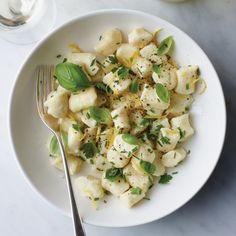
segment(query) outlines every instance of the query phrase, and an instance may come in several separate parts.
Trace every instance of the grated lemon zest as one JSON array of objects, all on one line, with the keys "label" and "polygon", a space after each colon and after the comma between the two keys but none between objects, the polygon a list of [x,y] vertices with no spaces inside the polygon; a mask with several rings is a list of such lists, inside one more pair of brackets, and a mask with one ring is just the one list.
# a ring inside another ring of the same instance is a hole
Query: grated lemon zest
[{"label": "grated lemon zest", "polygon": [[171,135],[173,134],[177,134],[179,132],[175,130],[168,130],[167,133]]},{"label": "grated lemon zest", "polygon": [[118,132],[116,128],[113,128],[113,132],[109,141],[109,148],[111,148],[113,144],[115,138]]},{"label": "grated lemon zest", "polygon": [[82,51],[79,46],[75,43],[72,43],[67,46],[72,49],[73,49],[73,52],[79,52],[77,53],[81,52],[82,52]]},{"label": "grated lemon zest", "polygon": [[96,142],[98,142],[100,134],[101,134],[101,126],[98,126],[96,134],[96,139],[95,137]]},{"label": "grated lemon zest", "polygon": [[144,118],[149,119],[159,119],[164,118],[168,115],[166,113],[165,115],[157,116],[158,115],[154,116],[148,116],[150,115],[144,116]]},{"label": "grated lemon zest", "polygon": [[80,141],[82,141],[87,135],[87,131],[86,129],[82,136],[79,140]]},{"label": "grated lemon zest", "polygon": [[89,190],[86,188],[83,189],[83,190],[85,194],[87,193],[91,199],[95,210],[97,210],[98,209],[96,201],[93,199],[95,199],[93,193]]}]

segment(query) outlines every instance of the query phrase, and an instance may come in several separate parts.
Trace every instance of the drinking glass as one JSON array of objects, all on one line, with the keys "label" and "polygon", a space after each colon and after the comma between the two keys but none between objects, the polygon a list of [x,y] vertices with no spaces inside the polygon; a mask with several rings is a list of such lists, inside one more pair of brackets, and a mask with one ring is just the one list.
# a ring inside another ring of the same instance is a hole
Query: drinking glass
[{"label": "drinking glass", "polygon": [[55,22],[56,14],[56,6],[54,0],[0,0],[0,37],[10,42],[17,44],[27,44],[35,42],[42,38],[46,34],[51,30]]}]

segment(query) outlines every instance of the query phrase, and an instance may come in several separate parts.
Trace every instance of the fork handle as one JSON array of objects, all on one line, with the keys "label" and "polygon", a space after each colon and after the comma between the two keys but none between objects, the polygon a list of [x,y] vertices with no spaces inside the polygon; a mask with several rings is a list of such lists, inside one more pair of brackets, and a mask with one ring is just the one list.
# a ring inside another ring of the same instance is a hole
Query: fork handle
[{"label": "fork handle", "polygon": [[66,154],[64,148],[61,136],[59,133],[57,133],[55,134],[58,141],[59,146],[63,162],[67,186],[70,202],[72,214],[73,223],[74,227],[74,235],[77,236],[86,236],[86,235],[82,222],[82,220],[78,212],[78,210],[74,195],[74,193],[71,181],[70,175],[66,158]]}]

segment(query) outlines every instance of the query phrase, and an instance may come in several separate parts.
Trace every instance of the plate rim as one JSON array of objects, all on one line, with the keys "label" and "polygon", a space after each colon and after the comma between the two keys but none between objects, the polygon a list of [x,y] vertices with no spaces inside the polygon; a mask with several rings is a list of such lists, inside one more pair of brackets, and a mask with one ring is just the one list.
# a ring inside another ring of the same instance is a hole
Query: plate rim
[{"label": "plate rim", "polygon": [[186,36],[198,49],[204,55],[208,62],[212,67],[212,71],[217,79],[217,82],[219,85],[221,96],[223,100],[223,107],[224,113],[222,117],[224,122],[223,127],[223,134],[221,140],[221,144],[219,148],[219,153],[217,158],[215,158],[215,162],[208,174],[206,178],[202,183],[200,187],[185,201],[181,204],[174,208],[171,212],[167,213],[155,218],[143,220],[142,222],[136,223],[131,223],[124,225],[115,225],[103,223],[89,222],[83,222],[89,225],[99,226],[106,227],[126,227],[142,225],[148,223],[161,219],[173,213],[179,209],[191,200],[202,188],[206,183],[212,174],[218,162],[221,155],[225,140],[227,123],[227,116],[225,98],[221,82],[213,64],[207,55],[194,39],[193,39],[184,31],[178,27],[166,20],[158,16],[142,11],[130,9],[119,9],[101,9],[87,12],[70,19],[56,27],[52,31],[48,33],[32,48],[23,61],[19,67],[15,76],[15,79],[10,90],[10,95],[8,101],[8,108],[7,117],[8,137],[11,148],[14,154],[14,158],[20,171],[24,177],[26,181],[33,191],[36,192],[41,199],[58,212],[59,212],[63,215],[71,218],[71,214],[65,211],[55,204],[47,199],[36,187],[25,171],[23,166],[19,159],[16,148],[14,144],[14,139],[12,133],[12,121],[13,99],[16,86],[24,67],[28,62],[29,58],[40,48],[40,46],[54,34],[59,31],[71,24],[79,20],[90,16],[94,16],[106,13],[128,13],[134,14],[141,15],[145,17],[155,18],[160,20],[168,24],[176,30],[180,32]]}]

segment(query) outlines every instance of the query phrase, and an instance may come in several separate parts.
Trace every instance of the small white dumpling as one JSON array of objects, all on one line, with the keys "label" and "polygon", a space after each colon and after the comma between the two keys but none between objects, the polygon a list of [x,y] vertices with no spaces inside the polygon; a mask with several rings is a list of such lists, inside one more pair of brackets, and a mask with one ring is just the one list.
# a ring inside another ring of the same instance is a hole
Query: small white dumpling
[{"label": "small white dumpling", "polygon": [[158,135],[160,131],[161,128],[170,128],[170,124],[169,123],[168,118],[164,118],[162,119],[158,119],[152,122],[152,125],[150,131],[151,134]]},{"label": "small white dumpling", "polygon": [[108,129],[104,130],[104,131],[100,133],[98,140],[98,148],[100,153],[102,154],[106,154],[108,150],[109,143],[113,133],[113,130],[111,129]]},{"label": "small white dumpling", "polygon": [[179,129],[180,135],[180,142],[182,142],[186,140],[188,138],[194,134],[194,130],[190,124],[189,118],[189,114],[186,114],[179,116],[171,119],[171,124],[173,129]]},{"label": "small white dumpling", "polygon": [[77,187],[84,195],[85,196],[91,199],[91,200],[100,199],[104,197],[104,191],[101,184],[101,180],[92,176],[86,176],[88,177],[82,176],[81,176],[77,178],[75,182]]},{"label": "small white dumpling", "polygon": [[131,85],[131,80],[127,75],[127,78],[120,79],[118,75],[113,73],[114,72],[111,72],[107,74],[103,77],[103,83],[104,83],[109,86],[114,93],[115,94],[117,95],[125,91],[129,88],[130,83]]},{"label": "small white dumpling", "polygon": [[157,144],[157,149],[158,151],[167,152],[174,149],[176,146],[180,138],[180,135],[178,130],[175,130],[167,128],[161,128],[158,139]]},{"label": "small white dumpling", "polygon": [[111,163],[112,163],[113,166],[117,168],[122,168],[128,164],[130,159],[121,154],[112,146],[108,151],[107,154],[107,160]]},{"label": "small white dumpling", "polygon": [[176,70],[173,66],[168,63],[167,63],[160,66],[159,67],[158,73],[154,70],[152,74],[152,78],[155,83],[160,83],[164,86],[169,90],[171,90],[175,88],[177,83]]},{"label": "small white dumpling", "polygon": [[123,178],[119,177],[117,180],[113,181],[113,182],[105,178],[105,172],[102,177],[102,187],[106,190],[112,193],[113,195],[118,196],[119,196],[127,190],[128,190],[130,186]]},{"label": "small white dumpling", "polygon": [[141,56],[156,64],[157,65],[159,65],[163,63],[167,62],[167,59],[166,55],[161,56],[157,56],[157,46],[153,43],[151,43],[149,44],[140,50],[140,52]]},{"label": "small white dumpling", "polygon": [[96,127],[92,128],[88,127],[90,128],[86,128],[84,132],[86,133],[86,138],[84,140],[85,144],[87,142],[93,142],[91,143],[95,142],[96,137],[97,129]]},{"label": "small white dumpling", "polygon": [[72,125],[77,123],[76,121],[70,118],[66,117],[67,118],[60,118],[58,121],[58,122],[60,126],[60,131],[66,132],[66,134],[71,126],[72,128]]},{"label": "small white dumpling", "polygon": [[177,116],[185,113],[189,110],[193,101],[193,99],[192,95],[185,95],[174,93],[171,94],[171,99],[170,106],[167,111],[167,113],[173,116]]},{"label": "small white dumpling", "polygon": [[82,110],[81,112],[77,113],[77,116],[80,116],[81,122],[82,122],[86,125],[91,128],[95,128],[97,124],[97,122],[93,119],[90,117],[89,110]]},{"label": "small white dumpling", "polygon": [[69,153],[77,155],[79,152],[79,147],[81,139],[83,135],[84,134],[80,131],[75,130],[73,127],[69,127],[68,132],[68,151]]},{"label": "small white dumpling", "polygon": [[151,76],[152,72],[152,63],[148,60],[144,58],[140,57],[137,57],[135,61],[131,68],[131,70],[141,78],[146,78],[150,76]]},{"label": "small white dumpling", "polygon": [[184,66],[179,69],[176,71],[177,75],[177,85],[175,89],[176,94],[177,93],[186,95],[194,93],[195,89],[195,82],[198,77],[198,73],[199,67],[195,65],[194,66],[190,65],[188,66]]},{"label": "small white dumpling", "polygon": [[111,112],[111,114],[114,124],[116,128],[116,129],[120,130],[121,129],[126,131],[130,129],[130,124],[129,117],[127,112],[127,108],[126,110],[122,105],[121,107],[119,107]]},{"label": "small white dumpling", "polygon": [[95,47],[95,51],[105,56],[107,56],[114,53],[120,45],[122,42],[122,34],[120,30],[116,28],[112,28],[105,31],[99,38],[99,40],[96,46]]},{"label": "small white dumpling", "polygon": [[136,204],[145,197],[145,195],[142,190],[140,194],[134,194],[132,193],[132,189],[131,189],[127,191],[121,195],[120,194],[120,199],[124,205],[130,208],[134,205]]},{"label": "small white dumpling", "polygon": [[89,75],[93,76],[98,72],[99,68],[96,62],[96,55],[95,55],[91,53],[70,53],[67,59],[68,59],[68,62],[79,65],[84,67],[86,71]]},{"label": "small white dumpling", "polygon": [[131,133],[133,134],[137,134],[143,131],[147,128],[148,124],[148,120],[147,122],[143,117],[144,116],[142,111],[135,109],[137,110],[133,110],[130,114],[130,121],[132,129],[131,128]]},{"label": "small white dumpling", "polygon": [[148,32],[146,29],[142,28],[135,28],[137,29],[133,29],[128,35],[128,39],[129,43],[139,48],[143,48],[146,45],[151,41],[153,37],[152,33]]},{"label": "small white dumpling", "polygon": [[97,98],[97,94],[95,88],[93,87],[89,87],[91,88],[88,88],[81,90],[76,93],[72,94],[69,99],[69,107],[72,112],[77,112],[83,109],[86,109],[92,106],[96,105]]},{"label": "small white dumpling", "polygon": [[166,167],[174,167],[178,165],[179,163],[179,162],[183,161],[186,157],[187,155],[185,154],[187,154],[184,148],[179,148],[168,152],[162,156],[162,164]]},{"label": "small white dumpling", "polygon": [[116,53],[116,56],[119,62],[125,66],[129,68],[131,67],[133,63],[136,59],[139,54],[139,53],[138,49],[134,46],[130,44],[122,44],[118,49]]},{"label": "small white dumpling", "polygon": [[65,118],[68,112],[68,95],[64,93],[59,93],[61,92],[54,91],[49,94],[46,101],[45,100],[44,105],[47,109],[47,113],[55,118]]},{"label": "small white dumpling", "polygon": [[153,175],[159,177],[165,174],[166,170],[165,171],[165,166],[164,166],[160,157],[160,155],[157,151],[156,153],[156,157],[152,164],[155,166],[155,173],[154,171]]},{"label": "small white dumpling", "polygon": [[108,161],[104,154],[97,153],[93,158],[92,157],[93,163],[92,168],[97,170],[100,171],[106,171],[108,169],[112,168],[112,164]]},{"label": "small white dumpling", "polygon": [[122,138],[123,134],[120,134],[116,136],[114,140],[114,144],[113,144],[115,149],[121,154],[127,157],[131,157],[132,155],[133,154],[137,151],[138,145],[130,144],[123,140],[125,139]]},{"label": "small white dumpling", "polygon": [[140,99],[144,109],[146,110],[148,115],[155,115],[160,116],[163,112],[163,111],[169,107],[170,103],[168,101],[167,103],[161,100],[158,96],[156,92],[156,89],[147,84],[145,84]]},{"label": "small white dumpling", "polygon": [[148,145],[144,143],[140,143],[137,151],[135,154],[135,155],[139,160],[143,160],[151,163],[154,161],[155,157],[155,153],[151,146]]},{"label": "small white dumpling", "polygon": [[123,174],[128,182],[132,187],[139,187],[144,193],[148,191],[148,187],[149,188],[151,184],[149,176],[147,175],[140,174],[140,172],[138,172],[133,168],[131,164],[128,164],[123,170]]},{"label": "small white dumpling", "polygon": [[[83,160],[78,157],[71,155],[67,155],[67,162],[70,175],[74,175],[75,174],[79,171],[81,166],[83,162]],[[64,171],[64,167],[63,162],[60,156],[56,157],[50,157],[50,161],[53,166],[62,171]]]}]

